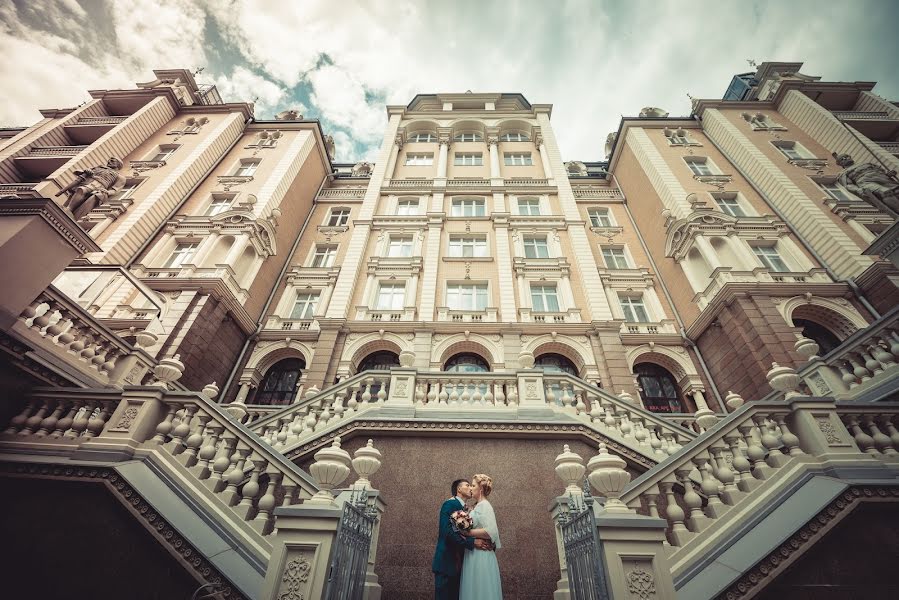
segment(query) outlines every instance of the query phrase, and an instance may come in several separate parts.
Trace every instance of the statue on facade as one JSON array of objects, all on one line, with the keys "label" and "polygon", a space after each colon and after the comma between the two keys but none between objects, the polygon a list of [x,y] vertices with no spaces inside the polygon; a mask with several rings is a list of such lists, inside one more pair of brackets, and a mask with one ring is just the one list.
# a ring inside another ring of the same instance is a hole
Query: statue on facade
[{"label": "statue on facade", "polygon": [[303,120],[304,116],[296,109],[289,109],[283,111],[279,113],[275,116],[275,120],[292,121],[299,120]]},{"label": "statue on facade", "polygon": [[888,171],[881,166],[871,163],[856,164],[850,155],[833,153],[836,162],[843,170],[838,177],[838,182],[851,192],[881,211],[895,218],[899,218],[899,182],[894,171]]},{"label": "statue on facade", "polygon": [[373,166],[371,163],[363,161],[358,163],[353,167],[352,172],[352,177],[370,177],[372,172]]},{"label": "statue on facade", "polygon": [[116,157],[111,157],[105,166],[98,166],[80,171],[74,171],[78,178],[55,195],[68,194],[68,198],[62,206],[70,211],[77,222],[96,208],[109,200],[109,198],[121,190],[125,183],[126,179],[120,172],[124,163]]},{"label": "statue on facade", "polygon": [[336,147],[333,136],[329,135],[324,135],[324,141],[325,147],[329,158],[333,161],[336,155]]}]

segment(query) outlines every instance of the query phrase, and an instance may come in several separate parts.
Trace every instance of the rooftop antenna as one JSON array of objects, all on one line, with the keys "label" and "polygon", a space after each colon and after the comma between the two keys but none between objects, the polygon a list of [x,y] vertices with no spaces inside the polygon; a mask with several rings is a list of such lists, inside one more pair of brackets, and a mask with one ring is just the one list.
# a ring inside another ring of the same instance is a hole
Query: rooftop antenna
[{"label": "rooftop antenna", "polygon": [[198,67],[193,73],[194,76],[201,74],[205,69],[205,67]]},{"label": "rooftop antenna", "polygon": [[752,59],[746,59],[748,63],[751,67],[756,68],[758,67],[758,65],[756,61]]}]

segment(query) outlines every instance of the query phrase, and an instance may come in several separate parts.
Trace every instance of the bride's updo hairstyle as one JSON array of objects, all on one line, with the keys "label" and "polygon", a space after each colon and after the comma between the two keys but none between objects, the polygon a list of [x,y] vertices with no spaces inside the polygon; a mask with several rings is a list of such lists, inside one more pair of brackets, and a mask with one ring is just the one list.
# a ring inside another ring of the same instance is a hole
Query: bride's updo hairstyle
[{"label": "bride's updo hairstyle", "polygon": [[477,474],[472,478],[472,483],[480,487],[481,490],[484,497],[488,497],[492,491],[493,487],[492,478],[485,474]]}]

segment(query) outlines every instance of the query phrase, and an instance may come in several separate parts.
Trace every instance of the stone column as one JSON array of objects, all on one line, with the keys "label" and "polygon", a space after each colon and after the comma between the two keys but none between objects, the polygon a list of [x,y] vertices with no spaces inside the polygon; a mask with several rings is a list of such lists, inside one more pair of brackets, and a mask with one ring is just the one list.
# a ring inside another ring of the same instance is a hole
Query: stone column
[{"label": "stone column", "polygon": [[548,180],[549,185],[554,185],[555,181],[554,182],[553,172],[551,168],[549,159],[543,137],[538,135],[535,139],[535,143],[538,149],[545,176]]},{"label": "stone column", "polygon": [[170,231],[166,231],[149,252],[145,254],[140,263],[147,267],[152,267],[163,259],[163,254],[170,244],[174,237],[174,233]]},{"label": "stone column", "polygon": [[497,137],[489,137],[488,141],[491,185],[502,185],[502,177],[500,167],[498,147],[499,141]]},{"label": "stone column", "polygon": [[441,139],[439,142],[439,147],[437,169],[437,178],[445,187],[445,181],[447,177],[448,151],[451,141],[448,139]]},{"label": "stone column", "polygon": [[106,216],[105,218],[92,228],[89,233],[93,239],[97,239],[110,225],[114,222],[115,218],[111,216]]},{"label": "stone column", "polygon": [[314,314],[315,317],[323,317],[326,313],[328,304],[330,300],[334,285],[334,282],[330,281],[322,290],[319,297]]},{"label": "stone column", "polygon": [[[877,237],[877,236],[863,225],[858,222],[854,217],[848,215],[844,217],[845,222],[850,226],[850,228],[854,231],[868,244],[872,243]],[[93,230],[91,232],[93,235]]]},{"label": "stone column", "polygon": [[752,270],[758,267],[758,260],[747,242],[741,238],[735,233],[728,235],[728,239],[736,253],[745,263],[740,270]]},{"label": "stone column", "polygon": [[231,248],[222,263],[227,265],[233,267],[251,241],[248,234],[242,232],[235,240]]},{"label": "stone column", "polygon": [[197,250],[196,254],[191,259],[189,263],[199,268],[202,268],[202,263],[210,253],[221,235],[218,231],[212,231],[200,245]]},{"label": "stone column", "polygon": [[702,235],[697,235],[694,239],[696,246],[700,253],[713,270],[723,267],[717,253],[708,240]]},{"label": "stone column", "polygon": [[398,135],[395,139],[393,148],[390,153],[387,166],[385,172],[384,179],[385,183],[392,179],[395,169],[399,153],[403,146],[401,138]]}]

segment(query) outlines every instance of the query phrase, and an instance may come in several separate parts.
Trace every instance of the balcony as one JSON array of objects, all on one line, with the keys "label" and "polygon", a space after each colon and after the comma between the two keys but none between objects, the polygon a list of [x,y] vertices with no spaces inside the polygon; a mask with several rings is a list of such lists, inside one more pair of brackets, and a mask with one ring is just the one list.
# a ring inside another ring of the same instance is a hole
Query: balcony
[{"label": "balcony", "polygon": [[416,312],[416,307],[407,307],[403,309],[396,310],[378,309],[362,306],[357,306],[355,320],[360,321],[383,322],[407,322],[415,320]]},{"label": "balcony", "polygon": [[240,286],[233,268],[229,265],[219,265],[209,268],[200,268],[186,264],[179,267],[169,268],[162,268],[148,267],[141,265],[135,265],[134,270],[135,275],[140,278],[152,289],[179,290],[185,284],[185,280],[191,280],[195,283],[202,283],[202,280],[220,280],[228,289],[236,300],[243,305],[249,297],[249,291]]},{"label": "balcony", "polygon": [[126,120],[128,116],[107,116],[103,117],[81,117],[73,123],[65,125],[64,129],[66,133],[74,143],[87,145],[92,144],[119,124]]},{"label": "balcony", "polygon": [[874,141],[894,141],[899,133],[899,119],[891,117],[889,113],[873,111],[869,112],[853,111],[831,111],[832,115],[838,119],[849,124],[863,135]]},{"label": "balcony", "polygon": [[447,180],[446,185],[450,188],[462,188],[473,191],[480,190],[485,190],[490,187],[491,183],[490,180],[481,178],[453,178]]},{"label": "balcony", "polygon": [[531,322],[541,324],[553,324],[576,323],[582,322],[579,308],[566,311],[552,312],[537,312],[530,308],[519,308],[519,314],[522,322]]},{"label": "balcony", "polygon": [[624,199],[624,195],[618,188],[598,187],[585,187],[573,186],[572,190],[575,198],[579,200],[617,200]]},{"label": "balcony", "polygon": [[426,179],[393,179],[385,182],[385,189],[391,189],[408,190],[412,189],[429,190],[433,188],[434,181],[431,179]]},{"label": "balcony", "polygon": [[293,331],[297,332],[308,331],[319,331],[318,321],[312,319],[298,319],[286,318],[278,316],[270,316],[266,322],[265,329],[275,331]]},{"label": "balcony", "polygon": [[438,321],[444,322],[477,323],[488,322],[490,323],[497,322],[498,309],[489,307],[483,310],[458,310],[445,307],[437,307]]},{"label": "balcony", "polygon": [[504,181],[504,186],[508,188],[519,189],[540,188],[549,186],[549,182],[548,179],[528,178],[506,178]]},{"label": "balcony", "polygon": [[899,142],[888,142],[882,141],[877,143],[886,151],[892,154],[899,156]]},{"label": "balcony", "polygon": [[44,179],[86,149],[88,145],[72,145],[70,146],[52,146],[32,147],[27,154],[15,158],[17,168],[28,178],[39,179]]},{"label": "balcony", "polygon": [[364,198],[366,190],[365,188],[331,188],[327,189],[322,189],[319,193],[317,197],[318,200],[327,199],[359,199]]},{"label": "balcony", "polygon": [[676,335],[677,331],[673,323],[669,321],[662,321],[660,322],[626,322],[621,325],[620,333],[634,335],[648,335],[669,334]]},{"label": "balcony", "polygon": [[[726,285],[738,284],[742,287],[751,287],[763,284],[777,283],[786,284],[797,284],[832,283],[824,270],[816,268],[805,272],[775,272],[762,268],[758,268],[751,271],[733,271],[728,266],[714,270],[710,277],[711,281],[706,289],[694,296],[694,300],[701,310],[705,309]],[[797,289],[797,293],[805,293],[808,289],[802,288],[801,290]]]}]

